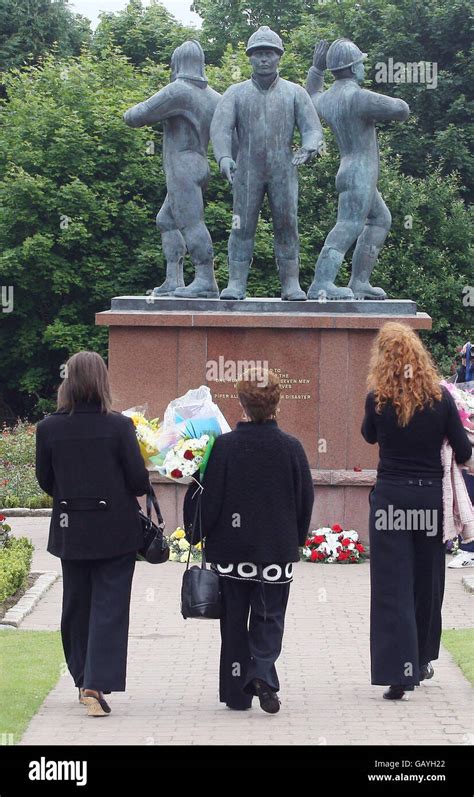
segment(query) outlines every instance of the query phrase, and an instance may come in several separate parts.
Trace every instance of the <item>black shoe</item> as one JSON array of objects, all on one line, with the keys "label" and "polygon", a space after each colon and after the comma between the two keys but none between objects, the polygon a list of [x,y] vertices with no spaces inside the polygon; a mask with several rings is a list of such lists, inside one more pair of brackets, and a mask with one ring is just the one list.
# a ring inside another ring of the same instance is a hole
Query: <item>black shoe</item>
[{"label": "black shoe", "polygon": [[434,669],[430,661],[428,663],[420,667],[420,675],[419,677],[420,681],[431,679],[434,675]]},{"label": "black shoe", "polygon": [[389,700],[399,700],[403,698],[405,691],[403,687],[398,685],[391,685],[387,691],[383,693],[383,698]]},{"label": "black shoe", "polygon": [[254,679],[253,682],[256,694],[260,702],[260,706],[265,713],[275,714],[279,712],[280,708],[280,701],[277,695],[265,682],[258,679]]}]

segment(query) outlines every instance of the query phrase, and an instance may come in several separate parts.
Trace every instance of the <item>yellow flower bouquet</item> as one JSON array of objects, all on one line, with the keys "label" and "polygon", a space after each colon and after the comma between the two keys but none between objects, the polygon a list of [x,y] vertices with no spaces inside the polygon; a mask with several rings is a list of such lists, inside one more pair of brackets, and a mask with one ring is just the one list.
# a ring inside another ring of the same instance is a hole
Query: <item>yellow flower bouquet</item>
[{"label": "yellow flower bouquet", "polygon": [[147,467],[152,467],[152,463],[150,462],[150,458],[158,453],[159,449],[159,438],[161,427],[160,419],[156,418],[149,421],[146,417],[147,405],[129,408],[121,413],[131,418],[135,426],[135,430],[141,453]]},{"label": "yellow flower bouquet", "polygon": [[197,562],[201,560],[201,542],[191,547],[185,536],[185,532],[183,528],[179,527],[166,539],[170,550],[169,560],[183,563],[187,563],[190,547],[191,550],[190,561]]}]

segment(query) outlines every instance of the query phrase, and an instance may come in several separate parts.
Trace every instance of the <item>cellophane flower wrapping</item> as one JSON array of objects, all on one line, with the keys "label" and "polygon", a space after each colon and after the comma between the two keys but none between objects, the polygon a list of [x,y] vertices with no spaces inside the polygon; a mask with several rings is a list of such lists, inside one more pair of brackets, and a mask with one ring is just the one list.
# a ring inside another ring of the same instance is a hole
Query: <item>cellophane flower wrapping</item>
[{"label": "cellophane flower wrapping", "polygon": [[188,483],[196,479],[197,474],[204,475],[206,465],[215,439],[221,434],[230,431],[230,427],[218,406],[213,402],[210,389],[203,385],[198,388],[189,390],[185,395],[171,401],[166,410],[158,442],[160,452],[151,458],[152,469],[177,482]]},{"label": "cellophane flower wrapping", "polygon": [[464,427],[469,430],[474,431],[474,381],[461,383],[459,382],[453,383],[443,379],[440,384],[445,386],[451,394],[454,400]]}]

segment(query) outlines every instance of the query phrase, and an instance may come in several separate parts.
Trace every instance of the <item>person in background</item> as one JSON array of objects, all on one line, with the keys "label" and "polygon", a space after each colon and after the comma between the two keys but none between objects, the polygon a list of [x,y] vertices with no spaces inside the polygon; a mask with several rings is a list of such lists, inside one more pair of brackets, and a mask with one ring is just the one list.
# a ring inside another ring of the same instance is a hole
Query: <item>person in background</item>
[{"label": "person in background", "polygon": [[[456,383],[462,383],[469,382],[474,380],[474,351],[471,343],[467,342],[460,350],[461,364],[456,370]],[[449,568],[457,568],[474,567],[474,542],[464,543],[459,537],[459,552],[448,565]],[[474,476],[466,471],[468,470],[463,470],[462,473],[471,502],[474,506]]]},{"label": "person in background", "polygon": [[36,434],[36,475],[41,488],[54,499],[47,550],[61,559],[63,580],[63,598],[61,624],[62,643],[68,668],[79,691],[79,700],[86,705],[89,716],[105,716],[112,712],[103,695],[125,690],[130,597],[137,550],[144,544],[137,497],[148,490],[149,478],[138,444],[131,419],[111,409],[111,396],[107,368],[102,358],[96,352],[82,351],[70,357],[66,365],[66,377],[58,390],[57,411],[38,422]]},{"label": "person in background", "polygon": [[465,463],[471,456],[471,445],[462,425],[455,403],[448,390],[440,385],[440,376],[428,352],[415,332],[403,323],[388,322],[380,330],[373,345],[367,382],[369,388],[361,431],[366,441],[371,444],[378,443],[380,455],[376,483],[369,496],[370,506],[369,530],[370,540],[371,603],[370,632],[372,685],[390,685],[383,698],[396,700],[434,674],[431,661],[438,658],[442,624],[441,614],[445,576],[445,545],[443,541],[443,519],[441,447],[445,436],[453,449],[456,463]]},{"label": "person in background", "polygon": [[474,351],[470,342],[466,342],[460,351],[461,363],[456,369],[457,382],[463,383],[473,381],[474,379]]},{"label": "person in background", "polygon": [[[253,696],[258,696],[263,711],[274,714],[280,710],[280,702],[277,693],[280,687],[275,665],[282,646],[285,616],[294,562],[299,561],[299,546],[303,545],[308,533],[314,498],[312,476],[304,450],[299,441],[279,428],[276,417],[280,394],[279,378],[271,371],[250,369],[237,383],[237,391],[245,420],[238,422],[234,430],[216,439],[204,476],[201,500],[202,525],[207,561],[212,562],[220,577],[223,608],[220,624],[221,646],[219,686],[220,701],[236,711],[251,708]],[[189,529],[194,517],[198,488],[191,483],[184,501],[184,526]],[[195,529],[191,541],[198,542],[199,536]]]}]

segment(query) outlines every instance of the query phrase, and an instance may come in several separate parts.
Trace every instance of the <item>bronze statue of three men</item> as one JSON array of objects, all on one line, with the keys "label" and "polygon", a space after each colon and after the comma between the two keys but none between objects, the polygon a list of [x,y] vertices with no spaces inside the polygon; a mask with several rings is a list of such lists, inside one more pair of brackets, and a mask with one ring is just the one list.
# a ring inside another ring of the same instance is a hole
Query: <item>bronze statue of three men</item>
[{"label": "bronze statue of three men", "polygon": [[[157,216],[166,263],[166,282],[153,290],[153,295],[195,298],[218,298],[220,293],[215,279],[212,240],[205,224],[203,195],[209,178],[208,145],[210,140],[221,173],[229,182],[233,195],[233,219],[228,245],[229,282],[219,298],[239,300],[245,298],[257,224],[264,197],[268,198],[273,223],[275,256],[281,283],[282,300],[385,299],[384,290],[371,285],[369,279],[391,225],[391,215],[378,189],[379,159],[375,122],[407,119],[410,110],[405,101],[363,89],[365,54],[349,39],[338,39],[330,46],[323,39],[316,45],[305,88],[279,77],[278,66],[285,49],[279,36],[267,26],[262,26],[250,37],[246,51],[253,69],[250,79],[230,86],[222,96],[207,85],[203,50],[197,41],[187,41],[174,51],[171,62],[172,82],[147,100],[129,109],[123,118],[132,128],[163,123],[163,164],[167,187],[167,196]],[[323,139],[320,116],[333,131],[341,157],[335,185],[339,196],[337,222],[326,238],[316,264],[314,279],[307,295],[299,285],[298,186],[297,168],[322,153]],[[346,253],[355,242],[351,278],[347,288],[334,285]],[[183,284],[183,261],[187,251],[195,268],[195,278],[189,286]],[[328,90],[323,90],[324,69],[330,69],[335,80]],[[301,148],[295,153],[293,147],[295,128],[301,133]]]}]

